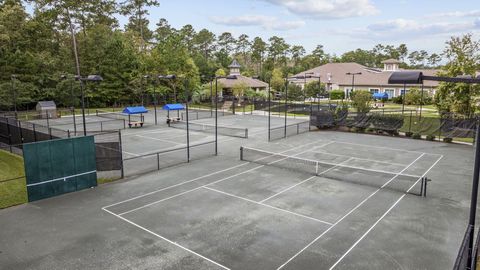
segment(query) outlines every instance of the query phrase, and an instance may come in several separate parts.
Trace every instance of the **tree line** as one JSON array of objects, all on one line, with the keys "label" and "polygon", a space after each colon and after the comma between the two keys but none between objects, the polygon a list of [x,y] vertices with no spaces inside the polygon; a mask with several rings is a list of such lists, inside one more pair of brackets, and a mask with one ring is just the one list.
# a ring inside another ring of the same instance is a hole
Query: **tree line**
[{"label": "tree line", "polygon": [[[424,51],[409,51],[405,43],[398,46],[378,44],[369,50],[359,49],[347,52],[339,56],[327,53],[321,44],[309,53],[300,45],[287,43],[284,38],[277,36],[264,39],[243,34],[235,36],[227,31],[218,35],[207,29],[196,29],[189,24],[177,29],[164,18],[159,19],[154,28],[149,28],[148,9],[161,3],[157,0],[125,0],[119,3],[114,0],[77,1],[73,0],[0,0],[0,106],[4,109],[11,109],[14,101],[22,108],[31,107],[37,100],[54,100],[61,106],[79,105],[79,84],[73,81],[75,71],[71,30],[77,39],[81,75],[100,74],[105,80],[99,84],[88,84],[86,91],[91,106],[108,106],[116,104],[132,104],[140,102],[145,96],[151,97],[154,90],[161,96],[171,97],[174,88],[177,93],[183,93],[186,86],[192,92],[202,91],[202,85],[210,81],[213,76],[228,73],[228,66],[234,58],[242,64],[242,74],[246,76],[256,76],[265,81],[271,80],[274,89],[281,90],[283,76],[293,74],[330,62],[355,62],[372,67],[380,67],[382,61],[391,58],[399,59],[405,62],[402,67],[407,68],[438,67],[442,60],[441,55]],[[153,76],[158,74],[176,74],[180,79],[173,81],[159,81]],[[122,29],[117,19],[119,15],[128,17],[128,22]],[[26,3],[33,7],[33,13],[26,12]],[[180,78],[188,78],[187,83]]]}]

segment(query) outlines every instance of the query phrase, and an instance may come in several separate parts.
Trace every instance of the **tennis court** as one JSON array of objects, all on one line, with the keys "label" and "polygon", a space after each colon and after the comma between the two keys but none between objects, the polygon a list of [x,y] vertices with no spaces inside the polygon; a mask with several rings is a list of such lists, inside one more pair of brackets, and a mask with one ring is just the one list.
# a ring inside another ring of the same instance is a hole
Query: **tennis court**
[{"label": "tennis court", "polygon": [[442,159],[442,155],[340,142],[319,140],[314,142],[275,152],[250,148],[242,148],[241,158],[246,162],[226,168],[220,171],[156,190],[105,206],[102,209],[118,218],[120,222],[125,222],[166,241],[209,263],[211,268],[236,269],[327,269],[346,265],[345,259],[367,232],[375,227],[401,200],[420,199],[420,180]]},{"label": "tennis court", "polygon": [[[194,151],[191,163],[176,163],[172,156],[151,154],[171,148],[182,148],[186,142],[185,130],[160,125],[122,131],[124,164],[143,171],[147,166],[170,165],[159,171],[147,170],[142,174],[128,174],[126,179],[92,189],[56,197],[0,211],[0,239],[0,264],[7,269],[299,269],[451,269],[463,236],[468,207],[463,201],[469,189],[473,159],[471,146],[449,144],[338,132],[314,131],[267,143],[266,117],[254,115],[238,115],[219,117],[219,124],[249,128],[249,139],[219,135],[219,156],[210,155],[196,160]],[[208,144],[214,135],[208,132],[191,131],[191,144]],[[422,182],[424,175],[430,180],[425,197]],[[214,119],[197,119],[194,123],[210,123]],[[272,123],[281,125],[282,119],[271,118]],[[258,134],[250,132],[256,127]]]}]

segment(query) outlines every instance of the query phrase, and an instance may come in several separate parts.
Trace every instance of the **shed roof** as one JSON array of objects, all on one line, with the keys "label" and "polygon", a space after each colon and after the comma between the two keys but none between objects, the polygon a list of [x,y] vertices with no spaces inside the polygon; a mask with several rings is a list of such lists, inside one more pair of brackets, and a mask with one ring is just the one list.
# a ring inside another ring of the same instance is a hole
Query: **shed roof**
[{"label": "shed roof", "polygon": [[56,108],[56,105],[54,101],[40,101],[36,104],[39,106],[43,108]]}]

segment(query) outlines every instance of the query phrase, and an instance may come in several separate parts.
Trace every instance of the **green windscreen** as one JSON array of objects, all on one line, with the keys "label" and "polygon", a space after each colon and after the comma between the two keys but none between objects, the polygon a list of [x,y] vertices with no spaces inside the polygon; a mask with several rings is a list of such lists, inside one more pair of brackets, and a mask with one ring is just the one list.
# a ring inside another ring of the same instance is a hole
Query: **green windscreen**
[{"label": "green windscreen", "polygon": [[97,185],[94,136],[83,137],[45,141],[35,143],[25,144],[23,150],[28,195],[29,201],[33,201],[51,197],[83,189],[92,187]]}]

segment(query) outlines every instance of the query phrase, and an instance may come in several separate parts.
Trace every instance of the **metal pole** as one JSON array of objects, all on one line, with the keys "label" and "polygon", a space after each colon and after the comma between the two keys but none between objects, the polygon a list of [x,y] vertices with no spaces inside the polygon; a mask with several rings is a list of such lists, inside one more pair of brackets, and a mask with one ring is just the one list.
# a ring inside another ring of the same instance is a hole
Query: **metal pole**
[{"label": "metal pole", "polygon": [[318,78],[319,80],[319,93],[317,97],[317,111],[319,111],[320,105],[320,101],[321,85],[321,77],[320,74]]},{"label": "metal pole", "polygon": [[419,117],[421,121],[422,114],[423,100],[424,89],[424,85],[422,82],[421,91],[421,97],[420,108],[420,112]]},{"label": "metal pole", "polygon": [[218,155],[218,79],[219,78],[215,77],[215,155]]},{"label": "metal pole", "polygon": [[405,101],[406,87],[406,83],[404,83],[404,86],[402,96],[402,117],[404,114],[404,109]]},{"label": "metal pole", "polygon": [[186,121],[187,139],[187,162],[191,161],[190,160],[190,147],[189,128],[189,112],[188,114],[189,108],[189,98],[188,83],[188,79],[185,79],[184,85],[185,83],[186,101]]},{"label": "metal pole", "polygon": [[213,115],[213,80],[211,80],[210,83],[210,106],[211,118]]},{"label": "metal pole", "polygon": [[286,139],[287,133],[287,120],[288,102],[288,74],[285,80],[285,112],[284,114],[285,118],[284,123],[285,121],[284,132],[284,136]]},{"label": "metal pole", "polygon": [[[474,170],[472,188],[470,209],[469,224],[473,228],[475,228],[476,209],[477,205],[478,189],[479,182],[480,164],[480,148],[479,144],[480,140],[480,126],[477,121],[477,126],[475,146],[475,157]],[[469,247],[470,252],[473,247],[474,237],[474,233],[471,233],[470,236]],[[468,265],[472,264],[471,263],[471,256],[469,256],[469,260]]]},{"label": "metal pole", "polygon": [[74,136],[78,135],[77,134],[76,122],[75,111],[74,93],[73,90],[73,80],[71,80],[71,85],[70,83],[71,88],[71,92],[72,106],[71,110],[72,110],[73,123],[74,127]]},{"label": "metal pole", "polygon": [[269,79],[268,88],[268,141],[272,140],[271,139],[271,135],[270,133],[271,127],[271,90],[270,81]]},{"label": "metal pole", "polygon": [[353,74],[352,77],[352,88],[350,93],[349,93],[347,98],[350,99],[350,97],[351,93],[352,93],[353,93],[355,85],[355,74]]},{"label": "metal pole", "polygon": [[156,102],[157,104],[156,91],[155,93],[156,87],[156,81],[157,83],[156,79],[154,82],[153,93],[153,99],[154,111],[155,125],[157,125],[157,109]]},{"label": "metal pole", "polygon": [[16,76],[12,75],[11,80],[13,96],[14,107],[15,117],[17,114],[17,96],[15,86],[15,77]]},{"label": "metal pole", "polygon": [[82,78],[79,78],[80,82],[81,92],[82,112],[83,129],[83,133],[85,137],[87,135],[86,128],[85,108],[85,97],[83,83]]}]

